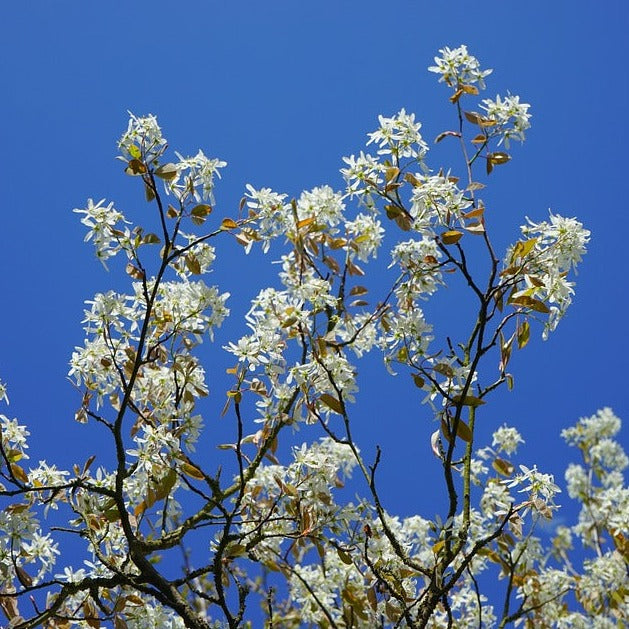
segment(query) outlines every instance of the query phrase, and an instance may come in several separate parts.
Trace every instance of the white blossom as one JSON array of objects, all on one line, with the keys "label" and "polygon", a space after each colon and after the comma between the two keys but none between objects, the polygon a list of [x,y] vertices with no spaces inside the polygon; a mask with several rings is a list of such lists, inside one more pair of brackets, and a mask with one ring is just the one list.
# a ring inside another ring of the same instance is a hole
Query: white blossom
[{"label": "white blossom", "polygon": [[525,131],[531,126],[529,121],[531,116],[528,112],[530,104],[520,103],[519,96],[509,94],[503,100],[498,94],[494,100],[488,99],[483,100],[481,108],[485,110],[487,118],[495,123],[495,127],[490,130],[492,134],[498,133],[501,137],[499,144],[504,141],[505,145],[509,148],[509,140],[514,139],[523,142],[525,138]]},{"label": "white blossom", "polygon": [[167,143],[163,136],[156,117],[152,114],[142,117],[135,116],[133,113],[129,112],[129,121],[127,131],[123,134],[118,143],[122,158],[127,160],[144,158],[147,162],[151,162],[161,155]]},{"label": "white blossom", "polygon": [[369,134],[369,140],[367,144],[375,143],[379,147],[378,155],[391,155],[397,159],[405,157],[421,162],[424,158],[428,150],[428,146],[420,134],[421,123],[415,121],[415,114],[407,114],[404,108],[396,115],[389,118],[379,115],[380,128]]},{"label": "white blossom", "polygon": [[124,225],[128,223],[123,214],[115,208],[113,202],[103,206],[105,199],[102,199],[95,204],[91,198],[87,200],[87,206],[83,209],[78,208],[74,209],[74,213],[84,214],[81,223],[87,226],[89,230],[85,237],[86,242],[91,240],[94,244],[98,258],[107,269],[106,260],[114,256],[121,250],[131,251],[131,231]]},{"label": "white blossom", "polygon": [[465,45],[462,45],[454,49],[447,47],[439,50],[442,55],[434,57],[435,65],[428,68],[429,71],[440,75],[439,82],[444,81],[450,86],[457,88],[461,85],[472,85],[477,83],[481,89],[485,87],[484,78],[493,72],[493,69],[482,70],[478,61],[474,56],[470,55]]},{"label": "white blossom", "polygon": [[493,432],[492,442],[492,446],[497,447],[499,451],[503,451],[505,454],[510,455],[515,453],[519,444],[525,442],[516,428],[504,425]]}]

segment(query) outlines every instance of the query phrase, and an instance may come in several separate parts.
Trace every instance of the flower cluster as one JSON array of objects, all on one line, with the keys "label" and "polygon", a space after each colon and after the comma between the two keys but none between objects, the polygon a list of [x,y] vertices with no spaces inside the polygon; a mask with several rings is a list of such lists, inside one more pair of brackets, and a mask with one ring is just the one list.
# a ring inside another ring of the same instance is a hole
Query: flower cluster
[{"label": "flower cluster", "polygon": [[[550,220],[538,223],[528,220],[528,224],[521,227],[522,233],[528,240],[519,242],[508,250],[505,262],[506,269],[503,274],[515,289],[509,300],[516,305],[530,305],[539,311],[549,314],[544,330],[544,339],[553,331],[571,303],[575,284],[567,279],[567,274],[581,261],[591,234],[580,222],[573,218],[567,218],[551,213]],[[539,306],[540,302],[549,306]],[[531,303],[529,299],[538,300]]]},{"label": "flower cluster", "polygon": [[428,230],[432,224],[447,226],[461,221],[463,211],[470,207],[472,203],[457,186],[453,178],[442,175],[417,177],[417,184],[413,190],[410,213],[414,220],[416,229],[420,230]]},{"label": "flower cluster", "polygon": [[531,116],[528,112],[530,105],[525,103],[520,103],[519,96],[509,95],[503,99],[497,95],[495,100],[487,99],[483,100],[481,108],[485,110],[487,119],[496,125],[492,130],[492,134],[500,135],[499,145],[503,141],[508,148],[510,139],[515,139],[523,143],[525,136],[525,131],[531,126],[529,121]]},{"label": "flower cluster", "polygon": [[454,49],[447,47],[439,50],[442,55],[434,57],[435,65],[428,68],[429,71],[440,75],[439,82],[445,82],[450,86],[457,88],[464,85],[468,86],[478,84],[480,88],[485,88],[484,78],[493,72],[493,69],[482,70],[477,59],[469,53],[465,45],[462,45]]},{"label": "flower cluster", "polygon": [[415,114],[407,114],[403,108],[397,115],[389,118],[379,115],[380,128],[369,134],[368,145],[372,143],[378,144],[378,155],[391,155],[396,161],[402,158],[411,158],[421,163],[428,150],[428,146],[420,134],[421,123],[415,121]]},{"label": "flower cluster", "polygon": [[172,191],[182,200],[191,195],[196,202],[207,201],[213,205],[214,197],[213,191],[216,177],[220,177],[220,169],[226,166],[226,162],[219,159],[206,157],[201,149],[195,156],[185,158],[176,152],[179,161],[175,164],[176,174],[173,178],[166,178],[165,185],[166,192]]},{"label": "flower cluster", "polygon": [[167,143],[166,139],[162,136],[162,132],[155,116],[151,114],[143,117],[139,117],[129,112],[129,121],[127,130],[121,137],[118,143],[118,147],[121,153],[121,157],[124,161],[133,160],[140,160],[151,163],[158,159],[165,150]]},{"label": "flower cluster", "polygon": [[[246,624],[250,597],[261,595],[271,624],[293,629],[303,626],[495,626],[509,623],[557,627],[616,626],[629,616],[626,574],[629,495],[623,476],[629,460],[617,437],[621,421],[607,408],[561,433],[582,455],[566,470],[567,494],[582,504],[577,524],[559,527],[551,546],[534,532],[539,520],[553,518],[561,490],[552,475],[514,460],[524,436],[506,424],[494,429],[490,444],[474,451],[490,394],[511,377],[505,371],[512,349],[526,346],[530,316],[548,314],[545,334],[554,328],[570,303],[574,285],[568,278],[584,254],[590,234],[578,221],[552,214],[548,221],[522,226],[523,239],[508,249],[502,272],[490,241],[491,215],[475,192],[484,186],[471,175],[477,157],[504,164],[510,156],[490,149],[489,144],[525,139],[530,107],[512,95],[482,101],[483,115],[465,111],[466,120],[479,126],[477,155],[467,159],[466,185],[444,168],[432,171],[426,164],[428,147],[412,112],[383,117],[366,142],[377,152],[344,158],[345,192],[323,184],[294,197],[248,185],[238,219],[225,217],[210,228],[215,182],[225,164],[202,153],[162,164],[168,146],[154,116],[132,116],[118,146],[129,173],[137,177],[149,202],[156,200],[155,233],[131,226],[112,203],[88,201],[87,208],[77,210],[102,263],[122,250],[128,257],[129,292],[106,291],[86,302],[83,345],[74,349],[69,374],[83,395],[77,419],[103,429],[114,454],[110,461],[101,453],[68,472],[42,460],[28,469],[28,429],[0,413],[0,497],[9,502],[0,509],[0,606],[10,624],[116,625],[138,628],[158,626],[223,626],[210,617],[216,610],[233,627]],[[359,360],[371,351],[380,352],[389,371],[407,369],[438,425],[429,442],[445,482],[445,517],[400,517],[386,512],[378,490],[380,451],[364,456],[353,437]],[[248,333],[225,342],[224,349],[232,358],[223,413],[235,421],[235,442],[223,444],[219,425],[202,432],[215,413],[200,400],[219,379],[202,364],[198,345],[228,317],[227,294],[198,278],[212,269],[219,250],[209,240],[228,234],[249,252],[257,241],[267,253],[272,241],[286,248],[278,255],[278,286],[261,289],[244,317]],[[425,319],[426,301],[455,276],[475,295],[471,327],[445,337]],[[477,94],[489,72],[464,47],[442,49],[431,70],[456,91],[451,101]],[[89,556],[77,567],[65,566],[53,577],[54,593],[25,621],[17,605],[49,579],[60,551],[56,533],[75,533]],[[506,595],[500,606],[480,592],[480,584],[496,575],[504,579]],[[371,282],[368,268],[383,245],[391,251],[389,268]],[[183,548],[186,563],[182,576],[172,576],[172,563],[158,565]],[[484,382],[485,356],[499,354],[500,375]],[[188,560],[186,549],[208,532],[199,563]],[[579,567],[570,556],[574,539],[580,539],[588,555]],[[275,595],[260,576],[260,568],[285,581]],[[361,474],[348,500],[343,485],[356,469]],[[162,179],[174,205],[164,204],[155,178]],[[286,440],[291,430],[308,434],[302,446]],[[46,533],[39,522],[54,510],[55,528]],[[202,469],[205,453],[211,452],[211,470]],[[5,384],[0,383],[0,399],[8,403]],[[468,247],[468,234],[481,235]]]},{"label": "flower cluster", "polygon": [[123,249],[130,255],[131,249],[131,231],[124,225],[129,223],[121,212],[115,209],[113,202],[104,205],[105,198],[94,204],[93,199],[88,199],[87,206],[83,209],[78,208],[73,211],[84,216],[80,222],[89,228],[84,241],[93,241],[96,251],[96,255],[106,268],[106,260],[114,256]]}]

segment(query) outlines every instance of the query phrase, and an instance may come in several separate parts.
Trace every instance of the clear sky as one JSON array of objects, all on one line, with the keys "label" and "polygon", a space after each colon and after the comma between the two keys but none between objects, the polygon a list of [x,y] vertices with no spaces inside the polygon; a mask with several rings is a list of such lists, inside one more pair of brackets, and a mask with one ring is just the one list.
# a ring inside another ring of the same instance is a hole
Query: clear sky
[{"label": "clear sky", "polygon": [[[624,0],[442,2],[418,0],[216,2],[84,2],[54,1],[5,2],[0,23],[0,60],[3,91],[0,107],[2,206],[0,221],[1,306],[0,311],[0,379],[8,383],[10,413],[32,427],[32,459],[84,460],[100,445],[92,428],[76,425],[72,418],[81,398],[66,379],[71,348],[82,343],[82,303],[96,292],[123,285],[97,262],[73,208],[83,206],[87,198],[108,198],[134,217],[148,210],[135,185],[114,159],[116,141],[126,127],[127,111],[156,114],[172,147],[187,155],[202,150],[229,162],[217,190],[217,216],[235,215],[246,182],[298,195],[301,190],[326,183],[340,189],[341,156],[359,152],[380,114],[391,115],[403,107],[416,113],[429,140],[454,123],[447,90],[426,69],[440,47],[464,44],[494,73],[488,80],[487,97],[509,90],[531,104],[532,124],[525,144],[513,146],[513,162],[492,174],[489,210],[496,239],[502,247],[515,238],[526,215],[542,221],[549,210],[580,218],[592,232],[592,241],[578,277],[576,298],[567,316],[547,342],[536,340],[512,362],[517,389],[497,396],[481,411],[486,435],[505,421],[518,426],[527,442],[520,461],[560,475],[573,452],[564,447],[558,432],[578,418],[609,405],[629,424],[627,312],[629,215],[627,199],[629,4]],[[429,435],[435,427],[407,376],[387,379],[374,367],[378,383],[365,385],[359,399],[360,437],[367,451],[377,442],[383,446],[382,482],[387,488],[387,508],[407,515],[419,509],[431,516],[430,465]],[[274,268],[242,259],[238,250],[219,261],[213,280],[232,293],[231,310],[241,314],[261,283],[272,280]],[[217,345],[206,348],[209,364],[229,362]],[[225,324],[235,337],[244,331],[241,320]],[[219,374],[209,383],[222,405]],[[433,314],[446,323],[451,312]],[[438,169],[438,149],[429,164]]]}]

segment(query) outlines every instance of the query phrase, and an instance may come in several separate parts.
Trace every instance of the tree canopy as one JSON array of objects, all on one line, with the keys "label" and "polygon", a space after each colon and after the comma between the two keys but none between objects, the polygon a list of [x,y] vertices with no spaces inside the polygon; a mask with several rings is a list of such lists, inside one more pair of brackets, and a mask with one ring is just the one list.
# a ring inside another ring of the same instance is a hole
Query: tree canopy
[{"label": "tree canopy", "polygon": [[[530,122],[529,106],[512,93],[492,99],[480,96],[491,73],[464,47],[441,49],[430,69],[446,87],[453,123],[435,141],[452,144],[452,163],[434,164],[415,115],[404,110],[379,120],[364,149],[342,159],[343,191],[324,185],[303,192],[298,198],[248,184],[237,212],[217,205],[213,192],[225,162],[199,152],[189,158],[171,150],[154,115],[133,115],[117,145],[124,172],[135,179],[148,209],[141,225],[105,199],[75,209],[103,266],[126,274],[128,291],[99,293],[87,302],[84,319],[85,342],[72,354],[69,375],[82,395],[75,419],[102,435],[102,451],[80,453],[72,470],[28,462],[28,429],[17,420],[0,414],[0,605],[10,627],[249,627],[508,627],[617,627],[629,619],[628,563],[629,493],[622,473],[629,461],[616,437],[621,422],[609,408],[579,420],[561,435],[576,451],[566,471],[567,495],[581,504],[578,522],[557,524],[549,541],[538,530],[556,514],[561,491],[551,474],[519,463],[516,450],[523,440],[517,426],[497,425],[490,443],[478,442],[477,425],[498,389],[516,386],[509,368],[512,353],[526,349],[532,334],[551,335],[572,302],[575,270],[586,250],[590,233],[577,219],[551,213],[546,221],[522,220],[519,239],[500,252],[492,239],[492,208],[485,204],[485,190],[512,159],[512,143],[524,141]],[[403,378],[435,421],[425,448],[441,473],[442,513],[398,516],[387,509],[386,488],[379,483],[380,447],[354,438],[360,364],[382,359],[392,377]],[[213,349],[231,355],[230,382],[220,415],[202,411],[212,364],[200,360],[199,345],[230,324],[229,294],[204,280],[222,261],[214,243],[224,238],[244,256],[256,248],[278,263],[278,283],[261,287],[244,319],[249,332]],[[462,328],[443,333],[424,312],[446,286],[461,293],[464,321]],[[230,423],[233,441],[216,441],[215,423]],[[73,538],[72,557],[59,551]],[[0,398],[8,402],[5,385],[0,385]]]}]

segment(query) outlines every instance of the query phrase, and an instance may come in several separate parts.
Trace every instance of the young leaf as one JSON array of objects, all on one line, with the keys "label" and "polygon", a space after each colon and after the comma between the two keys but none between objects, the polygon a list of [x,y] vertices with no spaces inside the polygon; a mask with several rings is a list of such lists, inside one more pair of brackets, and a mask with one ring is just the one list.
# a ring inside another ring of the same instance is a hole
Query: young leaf
[{"label": "young leaf", "polygon": [[350,295],[354,296],[358,296],[366,294],[368,291],[367,287],[362,286],[358,285],[353,287],[350,291]]},{"label": "young leaf", "polygon": [[495,152],[487,154],[487,158],[493,165],[498,165],[506,163],[511,159],[510,155],[505,152]]},{"label": "young leaf", "polygon": [[547,305],[541,301],[526,295],[518,295],[520,296],[513,297],[509,299],[508,303],[515,306],[524,307],[528,308],[537,312],[547,314],[551,312]]},{"label": "young leaf", "polygon": [[161,242],[160,239],[157,235],[153,233],[150,233],[145,235],[142,242],[145,244],[158,244]]},{"label": "young leaf", "polygon": [[126,173],[132,176],[142,175],[147,173],[147,169],[143,162],[138,159],[133,159],[129,161],[127,166],[125,170]]},{"label": "young leaf", "polygon": [[324,392],[318,399],[326,406],[338,414],[343,415],[343,406],[340,401],[331,395]]},{"label": "young leaf", "polygon": [[197,275],[201,273],[201,269],[200,264],[196,256],[192,252],[188,252],[185,258],[185,264],[188,269],[192,274]]},{"label": "young leaf", "polygon": [[530,336],[530,326],[527,320],[524,320],[519,326],[518,324],[517,334],[518,348],[520,349],[524,348],[527,344],[529,340]]},{"label": "young leaf", "polygon": [[468,406],[475,407],[485,404],[485,401],[475,396],[471,395],[466,395],[463,397],[459,395],[455,395],[453,399],[456,405],[461,404],[464,406]]},{"label": "young leaf", "polygon": [[172,163],[168,163],[158,167],[155,171],[155,175],[165,180],[170,180],[174,179],[177,175],[178,171],[176,165]]},{"label": "young leaf", "polygon": [[445,232],[441,234],[441,240],[445,245],[449,245],[457,243],[463,235],[463,233],[459,231],[454,230],[450,230]]},{"label": "young leaf", "polygon": [[352,565],[353,561],[350,554],[347,552],[339,548],[337,548],[337,553],[342,562],[347,565]]},{"label": "young leaf", "polygon": [[204,474],[199,468],[192,464],[185,461],[181,463],[180,468],[185,475],[198,480],[204,480]]},{"label": "young leaf", "polygon": [[468,443],[472,442],[473,436],[472,431],[466,423],[460,418],[457,425],[457,429],[456,433],[459,438]]},{"label": "young leaf", "polygon": [[129,262],[126,266],[126,271],[128,275],[135,279],[140,280],[144,279],[144,272]]},{"label": "young leaf", "polygon": [[232,219],[228,218],[224,218],[221,223],[221,228],[225,230],[230,230],[238,227],[237,223]]},{"label": "young leaf", "polygon": [[446,137],[461,137],[461,135],[459,132],[451,131],[444,131],[437,136],[434,143],[438,143]]}]

